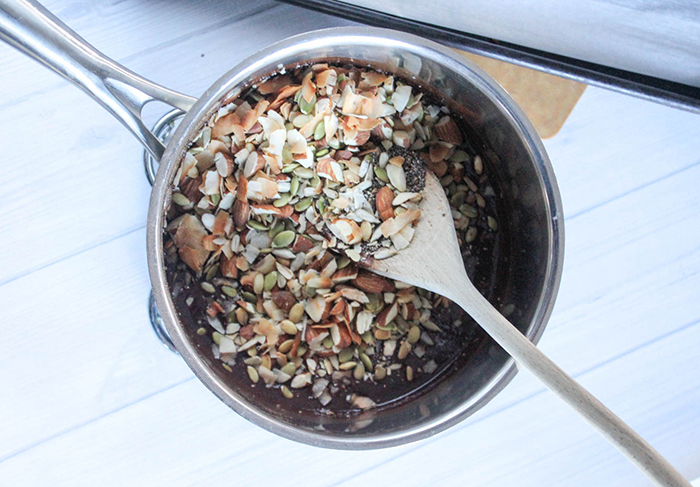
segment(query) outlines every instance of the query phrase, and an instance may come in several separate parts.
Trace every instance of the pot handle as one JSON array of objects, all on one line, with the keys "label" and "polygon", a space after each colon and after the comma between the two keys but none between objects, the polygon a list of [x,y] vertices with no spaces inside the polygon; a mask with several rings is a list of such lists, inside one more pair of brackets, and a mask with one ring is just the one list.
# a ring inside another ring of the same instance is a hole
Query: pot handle
[{"label": "pot handle", "polygon": [[145,125],[141,117],[141,111],[148,102],[158,100],[184,111],[191,109],[196,99],[162,87],[136,74],[99,52],[35,0],[3,0],[0,4],[0,38],[25,54],[41,63],[82,89],[110,112],[134,134],[156,160],[160,161],[165,149],[164,145]]}]

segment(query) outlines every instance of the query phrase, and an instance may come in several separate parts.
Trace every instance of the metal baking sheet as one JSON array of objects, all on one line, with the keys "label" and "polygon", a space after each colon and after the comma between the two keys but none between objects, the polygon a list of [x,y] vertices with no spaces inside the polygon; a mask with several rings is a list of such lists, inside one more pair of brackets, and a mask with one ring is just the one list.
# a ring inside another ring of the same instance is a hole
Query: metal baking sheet
[{"label": "metal baking sheet", "polygon": [[[672,2],[643,2],[637,6],[637,26],[631,26],[629,19],[620,22],[623,34],[611,35],[610,43],[601,47],[584,35],[587,30],[598,34],[605,22],[612,23],[610,8],[622,11],[631,9],[624,0],[609,0],[598,2],[597,7],[580,25],[580,44],[576,44],[576,37],[570,36],[558,43],[550,43],[551,32],[544,34],[556,18],[550,11],[545,25],[538,25],[534,19],[518,17],[515,4],[509,15],[491,19],[484,33],[476,34],[454,28],[467,27],[488,13],[498,13],[489,1],[479,5],[472,2],[438,1],[423,3],[419,9],[418,2],[392,0],[384,3],[382,12],[365,7],[373,4],[364,0],[345,1],[329,0],[280,0],[285,2],[369,25],[391,28],[420,35],[455,48],[524,66],[596,86],[600,86],[700,114],[700,6],[688,4],[681,8]],[[464,16],[458,11],[454,18],[471,18],[471,22],[448,21],[446,5],[470,5],[472,16]],[[501,36],[522,40],[523,44],[500,40],[489,36],[503,32],[508,28],[519,35]],[[672,32],[675,37],[654,38],[654,33],[660,29]],[[421,17],[435,22],[445,20],[438,25],[417,19]],[[559,3],[559,9],[569,9],[570,3]],[[534,5],[554,7],[550,3],[541,1]],[[630,55],[626,56],[620,46],[630,49]],[[563,19],[559,28],[564,30],[568,23]],[[682,43],[672,43],[677,38],[687,39]],[[494,2],[502,7],[509,2]],[[597,14],[600,20],[597,24],[593,20]],[[582,57],[575,57],[561,53],[570,53]],[[678,23],[669,25],[675,18]],[[528,47],[536,44],[541,48]]]}]

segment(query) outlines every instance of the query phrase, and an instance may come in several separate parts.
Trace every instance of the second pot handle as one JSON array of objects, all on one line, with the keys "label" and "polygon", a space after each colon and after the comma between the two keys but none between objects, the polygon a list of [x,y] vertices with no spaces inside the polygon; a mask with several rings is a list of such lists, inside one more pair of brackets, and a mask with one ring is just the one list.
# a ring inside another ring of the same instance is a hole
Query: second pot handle
[{"label": "second pot handle", "polygon": [[134,73],[98,51],[35,0],[3,0],[0,4],[0,38],[25,54],[41,63],[82,89],[110,112],[134,134],[156,160],[160,161],[165,148],[162,142],[145,126],[141,117],[141,111],[148,102],[157,100],[185,111],[191,108],[196,99],[162,87]]}]

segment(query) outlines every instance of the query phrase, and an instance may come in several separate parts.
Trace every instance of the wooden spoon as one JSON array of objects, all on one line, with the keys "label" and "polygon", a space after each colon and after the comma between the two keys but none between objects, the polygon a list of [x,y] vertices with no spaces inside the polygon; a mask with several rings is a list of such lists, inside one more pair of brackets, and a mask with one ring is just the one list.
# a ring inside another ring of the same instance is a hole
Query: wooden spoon
[{"label": "wooden spoon", "polygon": [[428,171],[421,206],[421,216],[416,227],[414,237],[410,245],[391,258],[378,261],[364,255],[363,266],[378,274],[432,291],[450,299],[461,307],[502,347],[523,367],[527,369],[582,416],[598,429],[601,434],[624,454],[645,474],[659,486],[679,486],[690,487],[690,483],[663,457],[632,429],[560,368],[533,344],[489,303],[474,286],[466,273],[454,226],[450,207],[443,189],[435,175]]}]

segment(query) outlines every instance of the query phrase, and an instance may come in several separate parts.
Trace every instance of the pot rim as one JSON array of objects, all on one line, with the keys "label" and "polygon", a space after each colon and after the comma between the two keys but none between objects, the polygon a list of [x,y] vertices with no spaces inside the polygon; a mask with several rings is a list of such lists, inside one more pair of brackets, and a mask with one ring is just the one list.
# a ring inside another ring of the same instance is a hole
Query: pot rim
[{"label": "pot rim", "polygon": [[485,405],[509,383],[517,372],[515,361],[508,357],[497,374],[474,395],[449,413],[415,427],[373,437],[336,434],[322,434],[294,427],[279,421],[240,397],[214,373],[187,338],[178,318],[167,284],[163,255],[164,210],[170,202],[171,181],[186,147],[225,96],[233,89],[250,81],[257,72],[266,69],[271,73],[287,54],[305,51],[314,47],[333,45],[393,46],[405,52],[420,52],[459,72],[497,104],[522,137],[531,154],[546,197],[549,226],[548,244],[550,250],[541,297],[526,335],[535,344],[539,341],[554,306],[562,274],[564,247],[563,208],[554,172],[541,140],[527,117],[504,90],[480,68],[444,46],[417,36],[374,27],[340,27],[313,31],[285,39],[247,58],[225,74],[203,94],[181,121],[168,144],[157,173],[150,199],[147,230],[147,251],[149,272],[157,305],[166,327],[179,353],[198,378],[220,399],[247,420],[283,437],[311,445],[330,448],[354,450],[391,447],[429,437],[461,421]]}]

